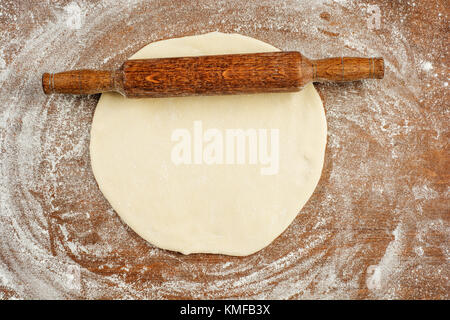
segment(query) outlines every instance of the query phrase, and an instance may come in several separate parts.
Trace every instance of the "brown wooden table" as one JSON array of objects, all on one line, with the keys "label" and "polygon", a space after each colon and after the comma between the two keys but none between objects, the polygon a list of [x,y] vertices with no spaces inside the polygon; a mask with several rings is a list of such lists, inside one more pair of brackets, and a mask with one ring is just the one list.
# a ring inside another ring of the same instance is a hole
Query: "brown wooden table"
[{"label": "brown wooden table", "polygon": [[[0,5],[0,298],[255,298],[298,299],[310,298],[355,299],[387,298],[400,299],[446,299],[450,298],[449,281],[449,110],[448,77],[449,9],[447,1],[412,1],[409,5],[391,1],[304,1],[195,1],[59,1],[45,2],[5,0]],[[345,84],[316,84],[326,107],[329,134],[324,170],[316,191],[290,227],[266,249],[248,257],[196,254],[187,256],[155,248],[140,238],[122,222],[99,191],[90,167],[88,146],[90,125],[98,97],[44,96],[40,87],[41,73],[78,68],[116,68],[129,56],[147,43],[161,39],[217,31],[236,32],[263,40],[285,50],[299,50],[311,59],[335,56],[383,56],[386,61],[386,79]]]}]

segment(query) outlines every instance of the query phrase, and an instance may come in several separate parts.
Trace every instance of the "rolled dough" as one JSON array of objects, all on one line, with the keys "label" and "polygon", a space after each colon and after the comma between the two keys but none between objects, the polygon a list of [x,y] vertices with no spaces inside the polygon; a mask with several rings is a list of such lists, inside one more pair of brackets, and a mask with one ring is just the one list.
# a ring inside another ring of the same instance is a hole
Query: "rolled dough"
[{"label": "rolled dough", "polygon": [[[123,220],[140,236],[155,246],[184,253],[212,253],[242,256],[251,254],[267,246],[288,227],[312,194],[319,180],[323,165],[327,131],[325,115],[321,100],[313,85],[309,84],[301,92],[228,96],[211,96],[143,99],[127,99],[118,94],[106,93],[101,96],[94,115],[91,132],[90,153],[93,172],[103,194]],[[151,43],[133,55],[132,59],[235,53],[268,52],[280,50],[268,44],[242,35],[215,33],[172,39]],[[248,134],[244,143],[246,155],[239,154],[237,138],[234,162],[226,138],[229,132]],[[264,150],[272,158],[263,157]],[[190,140],[191,154],[187,152]],[[218,157],[221,149],[225,153]]]}]

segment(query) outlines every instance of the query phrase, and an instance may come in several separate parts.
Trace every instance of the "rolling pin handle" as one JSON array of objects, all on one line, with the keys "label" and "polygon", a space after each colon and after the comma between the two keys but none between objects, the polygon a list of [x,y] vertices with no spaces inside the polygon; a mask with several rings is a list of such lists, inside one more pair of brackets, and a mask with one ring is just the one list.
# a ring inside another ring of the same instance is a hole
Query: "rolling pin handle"
[{"label": "rolling pin handle", "polygon": [[54,74],[48,73],[44,73],[42,77],[42,86],[45,94],[59,93],[78,94],[93,94],[111,91],[117,91],[121,92],[122,85],[122,79],[120,71],[109,71],[87,70],[74,70]]},{"label": "rolling pin handle", "polygon": [[370,58],[348,57],[337,57],[335,58],[331,58],[315,60],[310,61],[312,65],[313,81],[334,81],[338,82],[355,81],[365,79],[382,79],[384,76],[384,62],[383,58]]}]

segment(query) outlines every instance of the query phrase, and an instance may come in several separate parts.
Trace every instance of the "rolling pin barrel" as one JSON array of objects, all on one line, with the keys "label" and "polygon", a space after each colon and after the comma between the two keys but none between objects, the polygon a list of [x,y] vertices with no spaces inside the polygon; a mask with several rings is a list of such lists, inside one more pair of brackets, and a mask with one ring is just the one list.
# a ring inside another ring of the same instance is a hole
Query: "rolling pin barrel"
[{"label": "rolling pin barrel", "polygon": [[345,57],[314,60],[310,60],[304,57],[298,52],[278,52],[171,58],[145,59],[131,60],[126,61],[119,70],[113,71],[79,70],[69,71],[53,74],[45,73],[42,78],[42,84],[45,93],[91,94],[112,91],[119,92],[128,97],[163,97],[176,96],[237,94],[271,92],[287,92],[298,91],[306,84],[312,81],[353,81],[363,79],[381,79],[384,74],[384,64],[382,58],[355,58]]}]

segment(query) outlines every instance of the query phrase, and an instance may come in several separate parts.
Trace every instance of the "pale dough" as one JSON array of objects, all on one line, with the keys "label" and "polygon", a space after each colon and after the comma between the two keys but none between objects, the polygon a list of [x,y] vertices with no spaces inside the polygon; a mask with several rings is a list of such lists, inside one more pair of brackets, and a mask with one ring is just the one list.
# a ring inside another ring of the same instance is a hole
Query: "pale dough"
[{"label": "pale dough", "polygon": [[[251,254],[267,246],[288,227],[312,194],[319,180],[323,165],[327,131],[325,115],[321,100],[313,85],[309,84],[300,92],[250,95],[135,99],[127,99],[118,94],[106,93],[101,96],[94,115],[91,132],[90,153],[93,172],[103,194],[123,220],[139,235],[155,246],[184,253],[216,253],[240,256]],[[240,164],[176,164],[170,159],[175,143],[171,138],[176,129],[186,129],[193,133],[194,124],[201,122],[203,132],[211,128],[225,135],[226,129],[279,129],[279,170],[277,174],[261,174],[261,169],[264,165],[247,162]],[[215,32],[203,35],[165,40],[149,44],[130,58],[151,58],[233,53],[270,52],[280,50],[264,42],[241,35]]]}]

